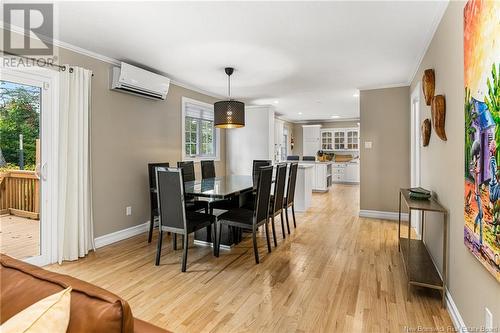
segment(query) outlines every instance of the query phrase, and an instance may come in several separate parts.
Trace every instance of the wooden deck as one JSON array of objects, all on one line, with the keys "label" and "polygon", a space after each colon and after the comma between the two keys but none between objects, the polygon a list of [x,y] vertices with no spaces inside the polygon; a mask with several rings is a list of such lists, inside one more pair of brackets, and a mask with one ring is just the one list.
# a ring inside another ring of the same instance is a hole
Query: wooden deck
[{"label": "wooden deck", "polygon": [[38,255],[40,248],[40,235],[39,220],[34,220],[12,215],[0,215],[0,252],[1,252],[18,259],[22,259]]}]

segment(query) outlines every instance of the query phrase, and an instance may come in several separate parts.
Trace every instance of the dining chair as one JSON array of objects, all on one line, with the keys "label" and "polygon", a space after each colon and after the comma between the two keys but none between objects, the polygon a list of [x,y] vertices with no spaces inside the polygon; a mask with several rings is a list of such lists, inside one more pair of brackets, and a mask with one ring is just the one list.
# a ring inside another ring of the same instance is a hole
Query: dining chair
[{"label": "dining chair", "polygon": [[296,229],[296,222],[294,208],[294,200],[296,181],[297,176],[298,162],[292,162],[289,169],[287,185],[287,192],[283,203],[283,207],[285,210],[286,221],[288,233],[290,234],[290,230],[288,214],[288,208],[291,207],[293,219],[294,226]]},{"label": "dining chair", "polygon": [[271,160],[253,160],[252,173],[253,179],[254,189],[256,189],[258,179],[260,170],[261,167],[265,166],[269,166],[273,163],[272,162]]},{"label": "dining chair", "polygon": [[192,161],[178,161],[177,163],[177,167],[182,169],[183,178],[185,182],[192,181],[196,180],[195,179],[195,175],[194,162]]},{"label": "dining chair", "polygon": [[302,159],[304,161],[316,161],[316,157],[314,156],[303,156]]},{"label": "dining chair", "polygon": [[153,233],[155,218],[159,216],[158,213],[157,189],[156,184],[156,168],[159,167],[169,168],[169,162],[164,162],[162,163],[148,163],[149,188],[150,198],[150,222],[148,239],[148,243],[151,243]]},{"label": "dining chair", "polygon": [[276,233],[275,229],[274,218],[278,215],[280,215],[282,231],[283,238],[285,238],[285,232],[283,211],[284,203],[284,195],[286,182],[287,164],[285,163],[279,163],[276,168],[276,173],[274,187],[274,192],[271,198],[269,216],[271,219],[271,223],[275,248],[277,245]]},{"label": "dining chair", "polygon": [[177,168],[157,168],[158,199],[159,221],[159,233],[155,265],[158,266],[160,263],[163,235],[164,232],[170,232],[175,235],[180,233],[183,237],[183,250],[181,268],[182,272],[186,272],[188,247],[188,235],[198,230],[214,224],[215,229],[215,216],[209,214],[191,211],[187,211],[184,202],[184,183],[181,169]]},{"label": "dining chair", "polygon": [[202,160],[201,163],[201,169],[202,179],[213,178],[217,177],[216,176],[215,169],[215,165],[213,160]]},{"label": "dining chair", "polygon": [[260,168],[258,175],[257,188],[257,192],[254,211],[243,208],[232,209],[220,215],[219,216],[216,221],[216,236],[215,240],[216,256],[219,256],[221,232],[220,232],[222,223],[223,224],[252,231],[252,235],[255,260],[258,265],[259,261],[259,257],[257,243],[257,232],[259,227],[263,225],[265,226],[265,230],[268,252],[271,253],[271,248],[268,225],[269,221],[270,191],[271,191],[273,168],[272,166],[265,166]]},{"label": "dining chair", "polygon": [[299,161],[299,155],[289,155],[288,157],[287,155],[287,160],[290,161]]}]

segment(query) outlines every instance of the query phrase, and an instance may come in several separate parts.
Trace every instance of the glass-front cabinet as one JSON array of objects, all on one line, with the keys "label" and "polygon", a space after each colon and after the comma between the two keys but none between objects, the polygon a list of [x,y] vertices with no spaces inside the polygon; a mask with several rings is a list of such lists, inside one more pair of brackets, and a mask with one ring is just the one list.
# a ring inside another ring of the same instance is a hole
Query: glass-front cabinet
[{"label": "glass-front cabinet", "polygon": [[335,130],[333,131],[334,139],[334,150],[344,150],[345,148],[345,134],[346,134],[344,130]]},{"label": "glass-front cabinet", "polygon": [[334,128],[330,129],[322,129],[321,134],[321,149],[328,151],[354,151],[359,150],[359,128]]},{"label": "glass-front cabinet", "polygon": [[349,150],[358,150],[359,148],[359,132],[356,128],[355,130],[350,130],[346,131],[347,139],[347,145],[346,149]]},{"label": "glass-front cabinet", "polygon": [[333,134],[332,131],[323,131],[321,134],[321,144],[322,150],[333,150],[333,137],[332,139]]}]

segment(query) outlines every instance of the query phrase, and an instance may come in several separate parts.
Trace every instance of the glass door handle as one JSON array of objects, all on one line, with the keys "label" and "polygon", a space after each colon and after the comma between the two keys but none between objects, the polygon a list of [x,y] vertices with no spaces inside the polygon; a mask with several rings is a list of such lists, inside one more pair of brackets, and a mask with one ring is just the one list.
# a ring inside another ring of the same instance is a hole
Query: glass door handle
[{"label": "glass door handle", "polygon": [[40,171],[41,178],[44,182],[45,181],[47,180],[47,163],[43,163],[42,167],[41,168],[41,173]]}]

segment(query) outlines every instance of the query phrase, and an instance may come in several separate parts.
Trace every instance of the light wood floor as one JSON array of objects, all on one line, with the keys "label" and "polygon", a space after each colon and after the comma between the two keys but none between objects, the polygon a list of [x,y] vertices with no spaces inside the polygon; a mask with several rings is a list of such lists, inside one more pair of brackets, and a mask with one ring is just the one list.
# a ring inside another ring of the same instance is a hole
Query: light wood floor
[{"label": "light wood floor", "polygon": [[334,185],[328,194],[313,194],[313,206],[307,213],[297,214],[298,226],[284,242],[279,231],[279,246],[268,255],[262,233],[259,243],[261,263],[255,266],[250,239],[230,250],[222,251],[220,258],[213,258],[209,248],[194,246],[190,248],[187,273],[180,273],[180,251],[172,252],[170,242],[166,241],[160,267],[154,267],[155,241],[148,245],[145,234],[103,248],[83,259],[76,262],[49,266],[50,270],[72,275],[105,288],[121,296],[129,302],[135,316],[175,332],[405,332],[407,327],[433,327],[446,329],[453,326],[446,310],[441,308],[439,294],[434,291],[412,288],[412,302],[407,302],[405,277],[400,256],[397,250],[397,222],[358,218],[359,186]]},{"label": "light wood floor", "polygon": [[1,252],[18,259],[22,259],[38,255],[40,250],[40,223],[38,220],[34,220],[11,215],[0,215],[0,252]]}]

